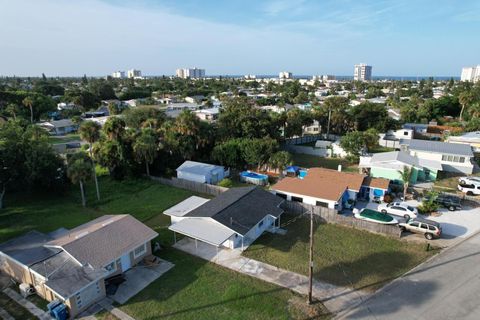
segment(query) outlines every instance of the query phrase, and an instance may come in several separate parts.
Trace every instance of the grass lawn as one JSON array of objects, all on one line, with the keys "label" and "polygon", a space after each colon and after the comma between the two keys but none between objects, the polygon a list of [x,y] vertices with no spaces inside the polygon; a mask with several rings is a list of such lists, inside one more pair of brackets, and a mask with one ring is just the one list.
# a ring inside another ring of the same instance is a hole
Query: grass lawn
[{"label": "grass lawn", "polygon": [[53,144],[64,143],[81,140],[79,134],[68,134],[64,136],[50,136],[49,138],[49,142]]},{"label": "grass lawn", "polygon": [[[307,318],[326,319],[330,317],[320,303],[310,307],[305,306],[305,298],[283,288],[240,274],[171,248],[173,240],[172,234],[167,228],[170,222],[169,217],[162,215],[163,211],[191,195],[191,192],[166,186],[147,180],[114,181],[106,176],[99,179],[102,198],[99,202],[95,200],[95,189],[92,183],[87,185],[88,208],[81,208],[78,186],[74,186],[66,190],[64,194],[7,194],[5,199],[7,207],[0,212],[0,242],[34,229],[45,232],[51,231],[61,227],[72,228],[104,214],[131,214],[161,234],[158,239],[164,249],[159,253],[160,257],[174,263],[175,267],[165,274],[120,308],[137,319],[156,319],[160,318],[177,319],[303,319]],[[116,319],[104,312],[97,318],[111,320]],[[20,315],[18,319],[30,319]]]},{"label": "grass lawn", "polygon": [[292,154],[292,159],[294,164],[303,167],[307,168],[316,167],[322,167],[337,170],[340,163],[342,166],[342,170],[348,172],[358,172],[358,165],[350,163],[344,159],[338,158],[326,158],[303,154]]},{"label": "grass lawn", "polygon": [[34,316],[24,308],[17,303],[11,299],[5,294],[2,292],[0,292],[0,307],[4,309],[6,311],[15,319],[29,320],[33,320],[38,319]]},{"label": "grass lawn", "polygon": [[370,154],[371,153],[377,153],[386,152],[395,151],[395,149],[393,148],[386,147],[378,145],[368,150]]},{"label": "grass lawn", "polygon": [[[405,242],[363,231],[331,224],[320,224],[316,223],[314,234],[314,278],[337,285],[353,287],[357,289],[376,290],[389,281],[399,276],[433,255],[435,251],[426,252],[424,245],[415,243]],[[288,231],[286,236],[269,234],[264,235],[245,251],[244,255],[288,270],[307,275],[308,271],[309,243],[309,219],[300,218],[285,227]],[[283,219],[285,223],[294,217],[286,214]]]}]

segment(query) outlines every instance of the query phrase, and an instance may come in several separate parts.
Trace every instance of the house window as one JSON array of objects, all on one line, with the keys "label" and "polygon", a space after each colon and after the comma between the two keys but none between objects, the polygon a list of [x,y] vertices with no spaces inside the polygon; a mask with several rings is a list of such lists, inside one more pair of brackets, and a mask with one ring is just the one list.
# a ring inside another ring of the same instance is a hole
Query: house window
[{"label": "house window", "polygon": [[446,155],[442,155],[442,161],[447,161],[447,156]]},{"label": "house window", "polygon": [[303,202],[303,198],[299,197],[296,197],[292,196],[291,199],[292,201],[299,202]]},{"label": "house window", "polygon": [[146,252],[146,247],[144,243],[143,245],[142,245],[138,247],[134,250],[134,258],[138,258],[136,257],[140,256]]},{"label": "house window", "polygon": [[328,203],[319,201],[316,201],[316,206],[318,206],[328,208]]},{"label": "house window", "polygon": [[260,227],[262,227],[264,222],[263,220],[257,225]]},{"label": "house window", "polygon": [[112,273],[116,271],[117,267],[116,262],[114,261],[109,264],[105,266],[105,269],[110,273]]},{"label": "house window", "polygon": [[465,157],[460,157],[459,161],[460,163],[464,163],[465,161]]},{"label": "house window", "polygon": [[276,195],[284,199],[287,199],[287,195],[286,194],[278,193],[277,191]]}]

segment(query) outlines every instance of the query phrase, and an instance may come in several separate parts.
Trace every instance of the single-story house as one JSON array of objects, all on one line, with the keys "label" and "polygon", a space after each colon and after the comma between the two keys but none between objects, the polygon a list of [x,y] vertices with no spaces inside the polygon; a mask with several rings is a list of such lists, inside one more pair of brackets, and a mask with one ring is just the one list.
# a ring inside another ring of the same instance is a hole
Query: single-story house
[{"label": "single-story house", "polygon": [[129,215],[105,215],[73,229],[69,230],[62,228],[47,234],[36,231],[29,232],[22,236],[10,240],[0,245],[0,269],[19,283],[26,283],[35,288],[37,294],[48,301],[59,300],[67,306],[71,319],[75,316],[105,296],[105,279],[126,271],[152,253],[150,241],[159,234]]},{"label": "single-story house", "polygon": [[211,200],[199,197],[193,196],[163,212],[172,218],[169,229],[175,233],[180,233],[197,241],[201,241],[219,248],[239,249],[244,250],[265,231],[272,230],[280,226],[280,217],[283,212],[280,206],[284,200],[258,187],[253,187],[232,188]]},{"label": "single-story house", "polygon": [[215,165],[192,161],[186,161],[176,169],[177,173],[177,178],[197,182],[211,184],[215,184],[225,178],[229,176],[230,171],[222,166]]},{"label": "single-story house", "polygon": [[318,206],[326,207],[332,209],[341,210],[346,202],[350,200],[356,201],[358,196],[368,199],[374,199],[370,194],[377,196],[382,200],[384,195],[388,190],[389,181],[385,179],[374,178],[365,180],[367,178],[364,174],[342,172],[335,170],[323,168],[311,168],[307,170],[307,174],[301,177],[285,177],[271,187],[273,193],[289,201],[295,201]]},{"label": "single-story house", "polygon": [[39,126],[47,130],[50,134],[55,135],[62,135],[74,132],[78,129],[78,126],[75,124],[69,119],[61,119],[63,120],[58,120],[43,122],[39,124]]},{"label": "single-story house", "polygon": [[220,110],[218,107],[214,107],[214,108],[203,109],[194,111],[196,116],[200,119],[202,120],[211,122],[217,120],[218,116],[219,116]]},{"label": "single-story house", "polygon": [[400,140],[401,150],[408,152],[413,156],[423,160],[433,160],[441,163],[443,171],[465,174],[472,174],[474,166],[472,162],[474,155],[470,145],[454,143],[413,139],[409,140]]},{"label": "single-story house", "polygon": [[447,142],[452,143],[466,144],[472,147],[474,153],[480,153],[480,131],[476,131],[474,132],[468,132],[464,134],[456,136],[452,135],[447,138]]},{"label": "single-story house", "polygon": [[411,168],[412,172],[411,176],[410,183],[414,184],[418,182],[435,181],[438,173],[443,167],[440,161],[426,159],[422,159],[407,152],[403,151],[394,151],[392,152],[385,152],[373,154],[372,156],[364,156],[360,157],[359,167],[362,172],[371,176],[372,177],[378,177],[393,180],[402,180],[400,172],[406,167]]}]

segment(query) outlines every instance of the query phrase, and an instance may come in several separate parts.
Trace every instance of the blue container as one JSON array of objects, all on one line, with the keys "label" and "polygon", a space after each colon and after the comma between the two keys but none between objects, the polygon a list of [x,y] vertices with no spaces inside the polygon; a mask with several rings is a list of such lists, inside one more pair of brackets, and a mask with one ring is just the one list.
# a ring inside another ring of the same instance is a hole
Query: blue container
[{"label": "blue container", "polygon": [[57,307],[59,305],[63,303],[60,300],[56,299],[47,304],[47,308],[50,313],[51,313],[51,311]]},{"label": "blue container", "polygon": [[57,320],[67,320],[68,318],[68,311],[66,306],[62,303],[54,308],[55,309],[51,310],[51,315]]}]

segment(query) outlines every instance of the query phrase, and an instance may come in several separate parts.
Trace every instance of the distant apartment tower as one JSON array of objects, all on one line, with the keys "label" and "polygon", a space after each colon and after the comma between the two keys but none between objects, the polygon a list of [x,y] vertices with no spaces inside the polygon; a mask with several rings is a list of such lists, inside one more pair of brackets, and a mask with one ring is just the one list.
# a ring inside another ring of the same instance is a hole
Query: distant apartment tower
[{"label": "distant apartment tower", "polygon": [[292,77],[292,73],[290,72],[283,71],[285,72],[280,72],[279,75],[279,79],[291,79]]},{"label": "distant apartment tower", "polygon": [[142,76],[140,70],[132,69],[127,71],[127,77],[130,78],[137,78]]},{"label": "distant apartment tower", "polygon": [[464,67],[462,70],[461,77],[461,81],[474,82],[480,81],[480,65],[475,66],[477,67]]},{"label": "distant apartment tower", "polygon": [[362,63],[354,66],[354,80],[357,81],[370,81],[372,78],[372,66],[367,65],[367,64]]},{"label": "distant apartment tower", "polygon": [[113,72],[111,76],[113,77],[111,78],[125,78],[125,72],[123,71],[117,71]]},{"label": "distant apartment tower", "polygon": [[187,78],[191,78],[195,79],[204,78],[205,76],[205,69],[193,68],[181,68],[176,70],[176,75],[177,77],[186,79]]}]

